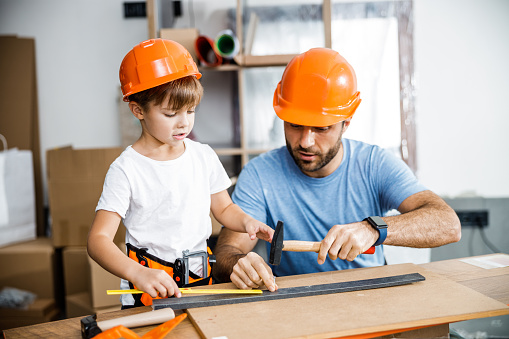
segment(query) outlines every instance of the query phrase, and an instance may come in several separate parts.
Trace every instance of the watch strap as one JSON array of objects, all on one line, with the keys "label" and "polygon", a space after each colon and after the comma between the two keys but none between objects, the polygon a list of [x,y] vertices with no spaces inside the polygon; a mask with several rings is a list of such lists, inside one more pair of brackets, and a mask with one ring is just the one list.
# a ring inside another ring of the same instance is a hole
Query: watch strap
[{"label": "watch strap", "polygon": [[378,230],[379,236],[377,240],[374,244],[373,246],[377,246],[383,244],[387,236],[387,224],[381,218],[377,216],[372,216],[374,217],[368,217],[363,220],[367,221],[374,229]]}]

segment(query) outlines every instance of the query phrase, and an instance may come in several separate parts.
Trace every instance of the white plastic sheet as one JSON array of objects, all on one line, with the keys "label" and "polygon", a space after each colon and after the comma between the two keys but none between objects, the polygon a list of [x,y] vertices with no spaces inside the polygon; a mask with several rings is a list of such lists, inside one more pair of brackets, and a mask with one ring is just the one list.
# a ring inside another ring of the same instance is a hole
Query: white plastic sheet
[{"label": "white plastic sheet", "polygon": [[35,203],[35,196],[32,152],[29,150],[19,150],[15,148],[11,149],[0,151],[0,246],[4,246],[10,244],[18,242],[31,240],[36,238]]},{"label": "white plastic sheet", "polygon": [[[7,199],[5,189],[5,178],[4,174],[5,170],[5,152],[1,152],[0,155],[0,228],[8,224],[9,220],[8,210],[7,205]],[[3,145],[3,149],[6,150],[7,148],[7,144],[6,140],[4,136],[0,134],[0,139]]]}]

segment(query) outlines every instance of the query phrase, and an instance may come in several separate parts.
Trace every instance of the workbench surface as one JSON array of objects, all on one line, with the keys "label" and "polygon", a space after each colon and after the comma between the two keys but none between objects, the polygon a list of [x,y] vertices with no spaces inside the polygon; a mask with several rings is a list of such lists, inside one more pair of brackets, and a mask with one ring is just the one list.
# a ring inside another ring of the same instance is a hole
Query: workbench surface
[{"label": "workbench surface", "polygon": [[[340,280],[355,280],[406,273],[413,271],[423,274],[427,279],[412,286],[400,286],[383,289],[351,292],[335,295],[308,297],[282,301],[272,301],[192,309],[188,310],[189,316],[170,333],[165,338],[195,338],[216,336],[215,330],[228,328],[222,335],[226,335],[230,339],[237,337],[262,337],[271,332],[273,338],[306,335],[310,337],[352,336],[361,335],[368,337],[403,331],[411,328],[428,327],[405,333],[407,337],[440,336],[448,333],[448,323],[509,313],[509,280],[509,267],[503,267],[488,269],[476,266],[458,259],[453,259],[419,265],[407,264],[278,278],[279,288],[325,283]],[[81,338],[80,327],[80,317],[5,330],[4,334],[5,338]],[[461,300],[444,301],[445,305],[452,305],[449,311],[438,304],[440,300],[433,301],[433,290],[446,295],[467,294],[470,300],[477,300],[473,307],[471,302],[461,304]],[[98,321],[149,311],[151,307],[141,307],[133,309],[99,314]],[[402,300],[407,303],[409,308],[403,312],[375,314],[376,308],[381,309],[392,310],[396,299],[401,310]],[[417,302],[423,311],[412,318],[390,322],[386,320],[412,313]],[[271,329],[269,314],[274,314],[284,321],[284,326]],[[455,311],[454,306],[458,310],[466,307],[475,308],[475,312],[463,315]],[[141,336],[157,325],[132,329]],[[334,322],[342,325],[330,327],[323,317],[339,317]],[[345,301],[348,312],[338,313],[345,305],[338,306],[334,298]],[[232,288],[232,284],[219,284],[213,288]],[[296,316],[295,323],[287,323],[293,318],[287,316],[293,312]],[[483,260],[491,255],[467,258]],[[372,300],[371,308],[369,303],[363,304],[363,298]],[[296,300],[312,298],[301,304]],[[508,261],[509,255],[497,255]],[[263,313],[257,316],[266,318],[256,319],[258,310]],[[354,325],[360,320],[365,326]],[[310,320],[305,326],[302,319]],[[253,332],[256,327],[265,329]],[[392,296],[392,301],[384,296]],[[239,323],[234,317],[243,320]],[[427,312],[434,316],[426,316]],[[345,319],[345,313],[350,316]],[[306,312],[305,316],[299,314]]]}]

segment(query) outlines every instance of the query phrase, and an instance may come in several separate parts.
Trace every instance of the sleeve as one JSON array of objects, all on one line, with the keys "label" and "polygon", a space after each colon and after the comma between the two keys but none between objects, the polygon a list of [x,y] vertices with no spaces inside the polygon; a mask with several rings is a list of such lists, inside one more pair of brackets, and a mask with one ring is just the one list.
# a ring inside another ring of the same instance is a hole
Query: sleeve
[{"label": "sleeve", "polygon": [[372,164],[375,166],[377,175],[377,183],[382,209],[386,211],[397,209],[404,200],[414,194],[428,189],[419,182],[414,174],[404,161],[387,151],[378,147],[378,153],[375,160]]},{"label": "sleeve", "polygon": [[210,186],[210,190],[211,194],[214,194],[220,192],[229,188],[232,183],[227,173],[214,150],[209,146],[207,146],[207,151],[209,160],[210,168],[210,174],[209,178]]},{"label": "sleeve", "polygon": [[233,202],[239,206],[245,213],[258,220],[267,224],[269,222],[268,217],[267,206],[265,197],[263,193],[263,186],[255,169],[250,161],[241,172],[237,181],[232,197]]},{"label": "sleeve", "polygon": [[104,210],[118,213],[124,220],[130,204],[131,192],[129,181],[124,171],[118,166],[112,164],[107,172],[104,183],[102,193],[95,211]]}]

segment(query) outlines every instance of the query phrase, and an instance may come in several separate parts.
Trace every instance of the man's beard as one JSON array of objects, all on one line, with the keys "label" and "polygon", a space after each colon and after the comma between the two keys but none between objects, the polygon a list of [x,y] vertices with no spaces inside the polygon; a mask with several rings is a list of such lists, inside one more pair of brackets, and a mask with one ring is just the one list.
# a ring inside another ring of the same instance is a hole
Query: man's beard
[{"label": "man's beard", "polygon": [[[340,135],[335,145],[331,148],[330,148],[326,154],[322,154],[321,152],[316,153],[309,148],[302,148],[300,146],[293,150],[291,146],[286,139],[286,146],[290,154],[298,167],[304,172],[315,172],[321,169],[327,165],[337,154],[341,148],[342,142],[342,136]],[[308,161],[300,159],[299,152],[312,153],[318,157],[315,161]]]}]

